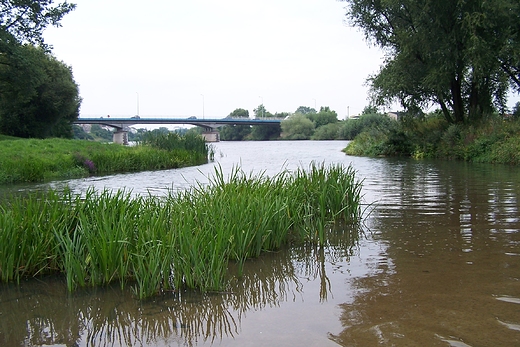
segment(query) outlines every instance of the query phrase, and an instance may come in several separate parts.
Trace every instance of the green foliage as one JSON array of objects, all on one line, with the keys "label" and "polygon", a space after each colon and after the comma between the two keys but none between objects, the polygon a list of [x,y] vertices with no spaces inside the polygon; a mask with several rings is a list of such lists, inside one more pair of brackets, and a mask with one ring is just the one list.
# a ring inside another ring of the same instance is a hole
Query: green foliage
[{"label": "green foliage", "polygon": [[317,113],[308,113],[304,115],[313,122],[316,129],[322,126],[326,125],[330,123],[334,123],[338,122],[337,115],[336,111],[331,111],[329,107],[321,107],[319,112]]},{"label": "green foliage", "polygon": [[103,285],[116,281],[123,287],[130,282],[138,298],[150,297],[161,291],[186,287],[204,290],[225,290],[229,260],[239,263],[237,276],[241,276],[245,260],[259,256],[262,252],[276,250],[290,242],[322,245],[326,242],[327,231],[337,220],[354,227],[360,222],[361,183],[355,179],[354,169],[337,165],[328,167],[312,164],[308,170],[299,169],[293,175],[285,171],[271,178],[261,175],[246,175],[237,168],[225,179],[221,170],[217,168],[214,177],[208,185],[200,184],[186,191],[172,192],[165,199],[151,196],[133,198],[126,192],[97,192],[90,190],[83,196],[73,195],[68,191],[60,192],[52,191],[4,200],[0,204],[0,281],[19,281],[26,277],[63,272],[69,290],[88,285]]},{"label": "green foliage", "polygon": [[[229,125],[220,128],[219,131],[220,135],[220,139],[224,141],[242,141],[246,139],[250,135],[252,130],[250,125]],[[249,118],[249,111],[239,108],[236,109],[227,116],[227,118]]]},{"label": "green foliage", "polygon": [[241,108],[237,108],[239,109],[236,109],[227,116],[226,118],[249,118],[249,111]]},{"label": "green foliage", "polygon": [[273,114],[272,114],[266,110],[265,106],[262,104],[255,109],[254,110],[254,117],[258,119],[264,118],[268,118],[273,117]]},{"label": "green foliage", "polygon": [[517,102],[514,107],[513,110],[513,118],[518,120],[519,118],[520,120],[520,102]]},{"label": "green foliage", "polygon": [[425,158],[434,158],[451,159],[487,163],[497,163],[515,165],[520,164],[520,122],[516,120],[505,120],[499,117],[492,118],[476,125],[450,124],[440,117],[434,115],[423,120],[416,120],[405,122],[393,122],[393,126],[384,129],[376,127],[366,129],[351,142],[344,151],[348,154],[355,155],[377,156],[384,155],[407,155],[418,159]]},{"label": "green foliage", "polygon": [[510,86],[520,91],[519,67],[520,63],[520,30],[518,26],[520,9],[520,3],[515,0],[478,0],[472,1],[432,0],[396,0],[382,1],[360,0],[343,0],[348,3],[347,15],[353,25],[361,28],[368,40],[385,50],[387,57],[379,73],[369,78],[373,101],[378,105],[399,101],[406,110],[417,110],[437,103],[448,123],[476,122],[496,108],[500,110],[505,109],[505,100]]},{"label": "green foliage", "polygon": [[87,140],[94,140],[94,138],[84,130],[81,126],[77,125],[73,125],[73,137],[74,139]]},{"label": "green foliage", "polygon": [[34,137],[38,138],[53,137],[60,137],[73,138],[72,123],[78,117],[81,100],[79,96],[78,87],[73,78],[71,68],[66,65],[41,49],[28,45],[12,47],[9,53],[3,53],[0,57],[0,133],[20,137]]},{"label": "green foliage", "polygon": [[142,144],[152,146],[150,147],[171,151],[179,149],[190,151],[195,151],[207,155],[208,149],[207,145],[203,137],[194,133],[186,133],[186,135],[182,136],[176,133],[172,132],[166,134],[149,132],[144,134]]},{"label": "green foliage", "polygon": [[252,126],[251,132],[248,139],[256,141],[277,140],[280,136],[281,130],[281,125],[275,124],[277,125],[256,125]]},{"label": "green foliage", "polygon": [[39,140],[35,139],[25,140],[5,140],[1,142],[2,148],[0,155],[0,184],[7,184],[25,182],[38,182],[52,180],[87,176],[94,173],[99,174],[108,174],[118,172],[167,169],[206,163],[208,159],[208,149],[203,139],[196,135],[188,135],[184,137],[171,137],[150,139],[150,145],[141,145],[132,147],[115,144],[104,144],[96,142],[77,140],[53,139]]},{"label": "green foliage", "polygon": [[91,127],[90,133],[94,138],[107,142],[112,142],[113,138],[113,132],[104,128],[98,124],[92,124]]},{"label": "green foliage", "polygon": [[341,123],[337,122],[335,123],[331,123],[321,126],[314,131],[314,133],[311,138],[313,140],[337,140],[339,137],[339,132],[341,128]]},{"label": "green foliage", "polygon": [[219,129],[220,137],[221,141],[241,141],[245,140],[251,135],[252,127],[248,125],[227,125]]},{"label": "green foliage", "polygon": [[5,45],[19,43],[27,42],[44,46],[43,31],[48,25],[59,26],[60,22],[64,15],[75,9],[76,5],[67,2],[61,3],[52,7],[53,0],[32,0],[26,1],[2,0],[0,3],[0,46],[0,50],[5,49]]},{"label": "green foliage", "polygon": [[352,140],[367,128],[389,128],[394,121],[385,115],[368,113],[369,114],[363,114],[357,119],[348,119],[342,123],[342,125],[339,131],[339,136],[341,139]]},{"label": "green foliage", "polygon": [[304,115],[300,114],[295,114],[286,119],[281,122],[281,127],[283,134],[283,138],[289,140],[306,140],[310,139],[314,131],[315,127],[314,123]]},{"label": "green foliage", "polygon": [[297,113],[305,115],[314,113],[318,113],[317,112],[314,108],[312,108],[305,106],[301,106],[293,113]]}]

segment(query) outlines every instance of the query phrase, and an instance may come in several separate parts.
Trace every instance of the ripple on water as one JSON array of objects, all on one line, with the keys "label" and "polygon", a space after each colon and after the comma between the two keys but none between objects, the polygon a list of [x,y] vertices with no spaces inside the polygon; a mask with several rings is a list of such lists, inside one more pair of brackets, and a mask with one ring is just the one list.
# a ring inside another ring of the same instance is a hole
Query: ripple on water
[{"label": "ripple on water", "polygon": [[472,347],[472,346],[458,340],[455,340],[453,337],[449,338],[445,338],[441,336],[436,334],[436,337],[443,341],[444,342],[448,343],[450,347]]},{"label": "ripple on water", "polygon": [[511,303],[520,304],[520,298],[513,297],[507,296],[498,296],[500,297],[496,297],[496,299],[501,301]]}]

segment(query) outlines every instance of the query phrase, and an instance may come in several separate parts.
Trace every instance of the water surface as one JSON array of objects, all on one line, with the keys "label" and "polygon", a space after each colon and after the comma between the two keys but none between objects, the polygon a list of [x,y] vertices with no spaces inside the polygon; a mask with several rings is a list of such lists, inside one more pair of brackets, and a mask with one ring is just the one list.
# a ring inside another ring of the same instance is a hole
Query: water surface
[{"label": "water surface", "polygon": [[[18,285],[0,285],[0,346],[267,346],[520,346],[520,244],[518,200],[520,192],[520,177],[517,168],[488,165],[471,165],[463,163],[380,158],[374,159],[345,156],[341,151],[346,142],[291,141],[287,142],[223,142],[215,144],[217,161],[199,167],[92,178],[52,183],[54,187],[68,186],[80,193],[89,187],[131,190],[135,194],[166,194],[169,189],[184,189],[198,182],[204,183],[218,166],[226,173],[238,164],[247,172],[263,172],[268,175],[307,166],[312,161],[353,165],[364,185],[364,202],[372,207],[361,236],[357,239],[348,228],[338,226],[326,247],[299,247],[266,254],[246,264],[243,279],[231,278],[229,288],[220,293],[173,292],[145,301],[136,301],[130,289],[122,291],[118,286],[86,289],[69,294],[62,279],[29,280]],[[42,186],[20,186],[17,190],[40,189]]]}]

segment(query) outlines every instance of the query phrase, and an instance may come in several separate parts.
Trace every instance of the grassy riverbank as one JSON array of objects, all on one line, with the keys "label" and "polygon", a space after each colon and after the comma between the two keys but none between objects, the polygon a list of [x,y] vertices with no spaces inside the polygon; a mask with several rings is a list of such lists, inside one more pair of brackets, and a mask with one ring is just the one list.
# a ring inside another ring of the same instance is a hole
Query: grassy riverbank
[{"label": "grassy riverbank", "polygon": [[385,126],[370,126],[364,129],[347,147],[344,151],[351,155],[380,156],[405,156],[417,158],[435,158],[484,163],[493,163],[513,165],[520,165],[520,120],[509,119],[505,120],[498,116],[494,116],[473,125],[449,124],[443,119],[437,116],[432,116],[423,120],[385,121]]},{"label": "grassy riverbank", "polygon": [[208,156],[208,148],[203,138],[193,135],[179,136],[173,133],[168,135],[156,135],[150,134],[142,144],[133,147],[114,144],[107,144],[82,140],[52,139],[0,139],[0,184],[8,184],[26,182],[39,182],[57,179],[79,178],[95,174],[103,175],[121,172],[167,169],[201,164],[207,162]]},{"label": "grassy riverbank", "polygon": [[286,244],[308,242],[319,244],[326,244],[326,232],[335,221],[343,220],[351,224],[357,224],[361,218],[360,201],[361,182],[357,181],[352,167],[312,165],[308,170],[299,169],[296,173],[283,172],[273,177],[246,174],[236,168],[227,179],[218,168],[209,185],[200,185],[181,192],[171,192],[168,197],[132,197],[122,190],[114,193],[89,191],[82,197],[66,192],[59,193],[55,191],[14,198],[0,204],[0,277],[2,281],[20,281],[23,277],[57,273],[64,273],[70,291],[79,286],[95,286],[117,281],[123,286],[131,282],[137,296],[142,298],[154,295],[159,291],[185,287],[206,290],[223,290],[226,286],[228,260],[237,262],[239,275],[246,259],[259,256],[262,252],[276,250]]}]

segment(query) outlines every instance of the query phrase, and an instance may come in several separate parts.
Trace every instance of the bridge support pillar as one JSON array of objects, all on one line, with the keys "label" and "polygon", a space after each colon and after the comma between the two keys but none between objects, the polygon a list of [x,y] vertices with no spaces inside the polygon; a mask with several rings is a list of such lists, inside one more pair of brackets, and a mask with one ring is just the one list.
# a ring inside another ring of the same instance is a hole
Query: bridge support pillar
[{"label": "bridge support pillar", "polygon": [[128,145],[129,144],[128,139],[128,131],[120,130],[118,130],[113,133],[113,142],[116,143],[124,145]]},{"label": "bridge support pillar", "polygon": [[205,138],[206,142],[219,142],[220,140],[220,135],[218,131],[214,130],[207,130],[202,133],[202,136]]}]

